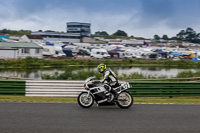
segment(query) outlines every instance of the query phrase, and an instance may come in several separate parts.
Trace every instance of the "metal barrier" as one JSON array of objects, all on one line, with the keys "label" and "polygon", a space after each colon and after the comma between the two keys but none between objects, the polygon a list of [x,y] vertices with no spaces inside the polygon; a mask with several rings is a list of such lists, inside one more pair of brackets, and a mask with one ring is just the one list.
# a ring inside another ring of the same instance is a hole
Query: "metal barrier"
[{"label": "metal barrier", "polygon": [[84,81],[70,81],[62,80],[64,81],[58,80],[27,80],[26,83],[26,96],[41,96],[58,97],[77,97],[80,92],[84,90],[84,89],[83,85]]},{"label": "metal barrier", "polygon": [[129,90],[130,94],[131,92],[133,96],[144,97],[152,97],[173,96],[200,96],[200,82],[130,82],[131,87]]},{"label": "metal barrier", "polygon": [[24,96],[25,94],[25,81],[17,80],[0,80],[0,95],[20,95]]},{"label": "metal barrier", "polygon": [[[60,97],[77,97],[80,92],[84,90],[84,89],[83,85],[84,81],[78,81],[56,80],[28,80],[24,81],[16,80],[0,80],[0,95],[16,95],[35,96],[39,96]],[[128,90],[133,96],[140,97],[148,97],[177,96],[200,96],[200,82],[164,82],[166,81],[158,82],[154,81],[148,82],[136,81],[138,82],[129,82],[131,86],[132,87]]]}]

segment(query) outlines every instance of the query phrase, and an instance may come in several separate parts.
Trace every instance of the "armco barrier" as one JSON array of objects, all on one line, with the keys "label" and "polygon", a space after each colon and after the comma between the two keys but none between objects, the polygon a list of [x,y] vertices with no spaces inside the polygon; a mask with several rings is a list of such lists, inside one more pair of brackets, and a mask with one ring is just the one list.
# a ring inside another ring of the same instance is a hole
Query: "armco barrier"
[{"label": "armco barrier", "polygon": [[0,80],[0,95],[20,95],[24,96],[25,94],[25,81],[17,80]]},{"label": "armco barrier", "polygon": [[169,96],[200,96],[200,82],[130,82],[131,88],[128,90],[134,95],[132,96],[145,97],[152,97]]},{"label": "armco barrier", "polygon": [[84,81],[76,81],[58,80],[27,80],[26,83],[26,96],[41,96],[58,97],[77,97],[80,92],[84,90],[83,83],[84,85]]},{"label": "armco barrier", "polygon": [[[84,81],[78,81],[56,80],[28,80],[24,81],[14,80],[0,80],[0,95],[16,95],[35,96],[39,96],[60,97],[77,97],[80,92],[84,90],[84,89],[83,85]],[[133,96],[140,97],[157,97],[168,96],[166,97],[173,96],[200,96],[200,82],[168,82],[164,81],[160,82],[156,81],[146,82],[142,81],[138,81],[136,82],[129,82],[131,86],[132,87],[128,90]]]}]

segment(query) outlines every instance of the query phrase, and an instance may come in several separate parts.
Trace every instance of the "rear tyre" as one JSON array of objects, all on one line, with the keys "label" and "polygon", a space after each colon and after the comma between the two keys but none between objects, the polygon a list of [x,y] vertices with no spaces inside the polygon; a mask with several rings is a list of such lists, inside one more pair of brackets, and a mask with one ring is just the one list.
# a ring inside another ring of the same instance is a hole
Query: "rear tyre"
[{"label": "rear tyre", "polygon": [[84,108],[88,108],[92,106],[94,102],[94,98],[90,93],[89,96],[87,92],[83,92],[81,93],[80,93],[77,99],[79,105]]},{"label": "rear tyre", "polygon": [[128,92],[125,91],[121,92],[117,98],[117,100],[116,104],[121,108],[128,108],[132,106],[133,102],[133,98],[131,94]]}]

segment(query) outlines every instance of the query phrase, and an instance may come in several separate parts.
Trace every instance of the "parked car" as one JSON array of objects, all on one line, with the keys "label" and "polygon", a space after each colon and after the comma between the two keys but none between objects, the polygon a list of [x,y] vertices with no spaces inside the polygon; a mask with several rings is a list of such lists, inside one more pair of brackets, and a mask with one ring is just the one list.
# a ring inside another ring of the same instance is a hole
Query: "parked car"
[{"label": "parked car", "polygon": [[81,55],[90,55],[90,51],[87,49],[79,49],[78,53],[76,54]]},{"label": "parked car", "polygon": [[120,58],[133,58],[133,54],[129,52],[125,51],[126,52],[119,52],[120,56]]}]

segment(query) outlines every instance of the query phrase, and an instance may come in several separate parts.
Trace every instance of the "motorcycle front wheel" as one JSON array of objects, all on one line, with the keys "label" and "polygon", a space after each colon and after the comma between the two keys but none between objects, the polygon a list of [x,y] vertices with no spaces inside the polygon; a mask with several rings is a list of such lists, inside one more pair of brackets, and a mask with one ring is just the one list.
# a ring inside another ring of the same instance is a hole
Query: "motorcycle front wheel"
[{"label": "motorcycle front wheel", "polygon": [[121,108],[128,108],[132,106],[133,102],[133,98],[131,94],[128,92],[124,91],[122,92],[118,95],[116,104]]},{"label": "motorcycle front wheel", "polygon": [[77,100],[79,105],[84,108],[88,108],[92,106],[94,102],[94,98],[90,93],[89,96],[87,92],[83,92],[79,94]]}]

